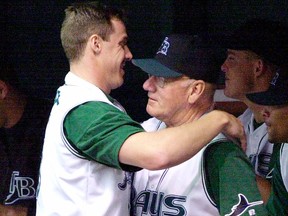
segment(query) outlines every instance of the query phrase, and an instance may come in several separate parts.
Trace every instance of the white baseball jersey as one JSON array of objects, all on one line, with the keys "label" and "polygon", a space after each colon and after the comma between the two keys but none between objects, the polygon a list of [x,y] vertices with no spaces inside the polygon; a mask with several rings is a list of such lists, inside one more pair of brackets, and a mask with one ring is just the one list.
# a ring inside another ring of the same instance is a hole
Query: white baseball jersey
[{"label": "white baseball jersey", "polygon": [[[172,168],[152,172],[145,169],[135,173],[133,184],[137,196],[134,205],[134,215],[158,215],[160,211],[166,215],[186,215],[188,211],[190,216],[193,211],[193,215],[210,216],[219,215],[216,205],[212,200],[206,190],[204,178],[204,174],[202,168],[202,158],[205,148],[204,148],[190,159],[183,163]],[[143,122],[142,127],[147,131],[153,131],[165,128],[165,124],[154,118]],[[219,137],[213,140],[220,139],[220,135]]]},{"label": "white baseball jersey", "polygon": [[254,115],[250,109],[247,109],[239,118],[244,126],[245,131],[247,138],[247,145],[246,154],[251,162],[255,170],[255,173],[263,177],[266,177],[270,170],[269,169],[269,164],[271,157],[273,149],[273,144],[268,141],[268,137],[267,128],[266,124],[264,123],[260,126],[258,128],[254,129],[253,123],[254,119]]},{"label": "white baseball jersey", "polygon": [[[157,171],[149,171],[145,169],[135,173],[132,188],[132,215],[138,216],[143,215],[171,215],[208,216],[223,215],[227,216],[236,215],[266,215],[262,200],[256,184],[255,177],[252,167],[247,158],[239,146],[232,144],[224,135],[220,134],[190,159],[185,162],[171,168]],[[165,127],[165,124],[154,118],[144,121],[142,127],[147,131],[155,131]]]},{"label": "white baseball jersey", "polygon": [[128,209],[130,194],[130,187],[119,187],[125,180],[129,178],[128,173],[119,169],[111,168],[102,164],[86,159],[78,153],[68,142],[63,132],[63,122],[66,115],[70,110],[78,105],[88,101],[102,101],[114,106],[100,89],[69,72],[65,79],[65,84],[58,89],[60,104],[55,98],[55,104],[51,112],[50,118],[47,126],[40,172],[40,184],[37,199],[37,215],[42,216],[51,215],[68,216],[125,216],[130,214]]}]

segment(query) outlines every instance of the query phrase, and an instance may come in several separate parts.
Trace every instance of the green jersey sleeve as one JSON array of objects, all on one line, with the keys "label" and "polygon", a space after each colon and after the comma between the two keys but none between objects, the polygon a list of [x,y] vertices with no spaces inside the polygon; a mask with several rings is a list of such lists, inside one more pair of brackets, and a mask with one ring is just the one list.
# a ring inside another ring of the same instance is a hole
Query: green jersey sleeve
[{"label": "green jersey sleeve", "polygon": [[78,152],[89,160],[93,160],[111,167],[123,169],[127,171],[135,171],[140,169],[138,168],[125,165],[120,163],[118,157],[121,146],[127,138],[133,134],[144,131],[140,124],[131,119],[127,114],[108,104],[103,102],[94,101],[85,103],[71,110],[66,116],[64,122],[64,132],[67,139],[70,143]]},{"label": "green jersey sleeve", "polygon": [[220,215],[267,215],[260,193],[258,190],[254,172],[251,164],[245,154],[238,145],[232,143],[227,141],[228,142],[219,142],[212,144],[206,148],[204,155],[204,170],[206,178],[205,181],[208,193],[218,208]]},{"label": "green jersey sleeve", "polygon": [[[283,157],[287,158],[288,156],[288,149],[285,151],[284,147],[288,145],[288,144],[284,144],[276,143],[275,142],[273,150],[272,159],[271,160],[275,161],[273,170],[272,175],[273,175],[272,180],[272,188],[270,196],[268,201],[266,207],[269,213],[269,215],[288,215],[288,192],[285,186],[284,181],[288,181],[286,178],[285,180],[285,175],[287,172],[287,163],[282,164],[283,167],[281,169],[281,157]],[[282,173],[281,171],[282,170],[286,173]]]}]

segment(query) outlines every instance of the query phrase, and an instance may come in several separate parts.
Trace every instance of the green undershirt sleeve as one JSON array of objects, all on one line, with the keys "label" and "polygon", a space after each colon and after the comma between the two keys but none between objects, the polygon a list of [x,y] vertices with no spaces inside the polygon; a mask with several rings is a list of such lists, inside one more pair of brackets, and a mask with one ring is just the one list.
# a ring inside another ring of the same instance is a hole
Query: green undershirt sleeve
[{"label": "green undershirt sleeve", "polygon": [[92,101],[94,102],[88,102],[73,109],[66,115],[64,122],[64,132],[67,139],[72,146],[83,156],[90,160],[94,160],[100,163],[116,168],[120,168],[129,171],[139,170],[139,168],[124,165],[120,163],[118,157],[121,146],[127,138],[133,134],[144,131],[140,124],[131,119],[127,114],[119,110],[108,103]]},{"label": "green undershirt sleeve", "polygon": [[[239,206],[240,194],[246,197],[249,203],[257,203],[262,200],[261,196],[258,190],[254,172],[251,164],[245,154],[240,148],[239,146],[230,142],[218,142],[207,147],[204,154],[204,167],[206,179],[207,190],[212,199],[215,203],[221,215],[229,215],[234,211],[232,206]],[[260,204],[249,207],[242,209],[245,213],[240,215],[249,215],[248,211],[252,209],[252,211],[256,211],[257,215],[267,215],[264,205]]]}]

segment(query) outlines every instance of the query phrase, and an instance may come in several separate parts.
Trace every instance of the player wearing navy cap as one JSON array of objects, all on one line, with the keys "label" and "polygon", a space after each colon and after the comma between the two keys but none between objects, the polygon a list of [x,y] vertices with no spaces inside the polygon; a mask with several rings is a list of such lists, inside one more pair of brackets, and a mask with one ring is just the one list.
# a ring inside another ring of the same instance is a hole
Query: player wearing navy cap
[{"label": "player wearing navy cap", "polygon": [[272,159],[273,163],[273,172],[269,173],[272,177],[271,182],[272,187],[271,190],[271,194],[266,205],[270,215],[288,215],[288,118],[287,120],[288,112],[288,83],[287,68],[282,67],[271,82],[269,89],[265,92],[261,92],[246,95],[248,99],[255,103],[262,105],[262,113],[266,126],[267,124],[268,137],[269,141],[275,143],[274,151]]},{"label": "player wearing navy cap", "polygon": [[[132,215],[187,215],[191,216],[240,215],[266,215],[262,199],[258,190],[255,178],[255,174],[249,161],[245,154],[238,146],[221,134],[218,134],[208,145],[192,158],[185,162],[174,167],[157,171],[142,170],[134,174],[132,193]],[[149,77],[142,86],[148,93],[147,111],[150,115],[156,117],[146,121],[141,125],[148,131],[160,131],[164,128],[171,128],[201,119],[208,112],[213,108],[213,99],[222,61],[220,48],[215,45],[214,38],[209,35],[174,35],[165,38],[155,57],[151,59],[132,59],[133,63],[147,73]]]},{"label": "player wearing navy cap", "polygon": [[257,175],[269,179],[270,166],[269,163],[273,149],[273,145],[268,141],[267,128],[265,124],[258,105],[254,104],[246,98],[246,94],[256,92],[267,90],[270,82],[280,66],[287,63],[288,49],[288,28],[281,22],[264,19],[252,19],[243,23],[239,28],[234,31],[225,45],[227,49],[227,57],[222,66],[222,70],[225,74],[225,85],[224,94],[229,97],[237,99],[245,103],[248,108],[239,118],[243,123],[247,137],[247,145],[246,154],[249,158],[254,168]]}]

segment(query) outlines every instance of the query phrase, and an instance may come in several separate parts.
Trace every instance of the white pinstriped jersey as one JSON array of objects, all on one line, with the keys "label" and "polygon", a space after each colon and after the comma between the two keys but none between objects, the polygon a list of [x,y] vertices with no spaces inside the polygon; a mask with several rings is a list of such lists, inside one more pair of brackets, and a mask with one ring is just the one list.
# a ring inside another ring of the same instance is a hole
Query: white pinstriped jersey
[{"label": "white pinstriped jersey", "polygon": [[130,196],[130,185],[120,187],[125,180],[129,180],[128,172],[117,169],[111,168],[102,164],[86,159],[75,151],[68,142],[63,132],[63,122],[66,115],[73,107],[88,101],[103,101],[114,106],[100,89],[85,81],[79,78],[70,72],[65,79],[65,84],[58,91],[60,103],[55,98],[55,104],[51,112],[50,118],[47,126],[40,172],[40,185],[37,198],[37,216],[50,216],[54,215],[67,216],[124,216],[129,215],[128,203]]},{"label": "white pinstriped jersey", "polygon": [[[209,216],[216,215],[220,215],[212,200],[206,191],[202,167],[202,158],[205,148],[201,149],[194,157],[183,163],[172,168],[168,169],[150,172],[152,171],[144,169],[136,173],[135,173],[133,185],[136,191],[136,200],[133,207],[135,210],[134,215],[159,215],[159,212],[162,212],[161,215],[186,215],[190,215],[192,211],[194,215]],[[143,122],[142,127],[147,131],[153,131],[165,128],[165,124],[155,118]]]},{"label": "white pinstriped jersey", "polygon": [[[132,188],[132,216],[148,215],[152,216],[161,215],[213,216],[222,214],[226,216],[239,215],[266,215],[262,200],[256,184],[255,177],[252,167],[242,150],[236,145],[234,145],[221,134],[219,134],[206,146],[190,159],[183,163],[171,168],[157,171],[151,171],[144,169],[135,173]],[[151,118],[143,123],[142,126],[146,131],[154,131],[165,128],[165,124],[155,118]]]},{"label": "white pinstriped jersey", "polygon": [[247,138],[247,145],[246,154],[251,162],[255,170],[255,173],[263,177],[266,177],[270,170],[269,169],[269,164],[271,157],[273,149],[273,144],[268,141],[268,138],[267,127],[264,123],[257,128],[255,131],[253,124],[254,116],[251,110],[247,109],[239,118],[243,124]]}]

